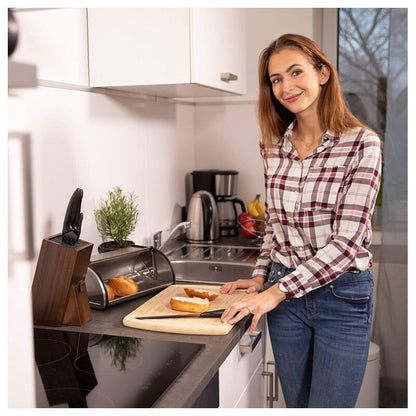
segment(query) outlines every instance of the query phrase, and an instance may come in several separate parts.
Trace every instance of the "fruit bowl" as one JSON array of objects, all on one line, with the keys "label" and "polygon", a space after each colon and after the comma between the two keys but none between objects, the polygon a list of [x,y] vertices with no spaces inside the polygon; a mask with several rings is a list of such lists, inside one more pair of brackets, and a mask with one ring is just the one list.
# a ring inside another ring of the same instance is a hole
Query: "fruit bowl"
[{"label": "fruit bowl", "polygon": [[245,219],[238,219],[237,222],[241,230],[243,237],[255,239],[253,238],[261,239],[264,233],[265,221],[261,219],[254,219],[249,218]]}]

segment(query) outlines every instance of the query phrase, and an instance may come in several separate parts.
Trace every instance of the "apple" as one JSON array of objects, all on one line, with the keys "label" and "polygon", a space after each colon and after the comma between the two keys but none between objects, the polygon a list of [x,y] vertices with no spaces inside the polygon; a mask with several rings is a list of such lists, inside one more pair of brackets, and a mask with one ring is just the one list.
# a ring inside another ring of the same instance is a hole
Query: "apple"
[{"label": "apple", "polygon": [[257,235],[257,231],[254,225],[247,225],[245,223],[241,231],[243,236],[247,238],[255,238]]},{"label": "apple", "polygon": [[243,224],[247,222],[252,222],[254,225],[253,217],[249,214],[247,212],[244,212],[240,213],[237,220],[238,220],[238,223]]},{"label": "apple", "polygon": [[238,222],[241,228],[242,235],[247,238],[252,238],[256,237],[257,233],[257,228],[256,230],[255,224],[251,215],[245,212],[242,213],[238,215]]}]

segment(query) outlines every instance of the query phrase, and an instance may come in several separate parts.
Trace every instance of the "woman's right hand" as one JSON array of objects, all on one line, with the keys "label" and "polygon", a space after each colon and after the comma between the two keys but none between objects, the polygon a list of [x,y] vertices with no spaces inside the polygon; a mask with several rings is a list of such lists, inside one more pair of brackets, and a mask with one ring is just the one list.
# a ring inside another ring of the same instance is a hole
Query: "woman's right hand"
[{"label": "woman's right hand", "polygon": [[228,294],[230,295],[234,293],[238,289],[247,289],[247,293],[259,292],[263,289],[264,283],[264,277],[254,277],[250,279],[239,279],[235,281],[225,283],[220,289],[220,293],[224,294]]}]

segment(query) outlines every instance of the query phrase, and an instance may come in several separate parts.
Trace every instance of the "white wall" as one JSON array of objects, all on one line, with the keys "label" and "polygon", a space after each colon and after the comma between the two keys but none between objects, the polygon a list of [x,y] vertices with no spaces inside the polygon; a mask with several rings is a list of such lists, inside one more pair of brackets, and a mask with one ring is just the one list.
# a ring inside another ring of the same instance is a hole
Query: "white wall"
[{"label": "white wall", "polygon": [[249,103],[240,104],[196,106],[196,128],[195,143],[196,163],[197,169],[233,169],[239,172],[237,189],[238,197],[247,204],[257,193],[264,195],[263,169],[259,149],[259,136],[254,105]]},{"label": "white wall", "polygon": [[126,98],[118,98],[79,91],[40,87],[35,90],[25,92],[22,103],[16,103],[16,111],[10,113],[9,129],[22,129],[23,123],[22,114],[26,113],[25,128],[32,135],[32,157],[35,245],[38,249],[43,238],[61,231],[67,203],[74,190],[78,187],[84,190],[82,209],[84,216],[81,238],[97,245],[101,242],[92,213],[108,190],[118,185],[125,190],[133,192],[138,196],[137,202],[141,213],[136,231],[131,238],[139,244],[146,244],[151,233],[169,227],[180,220],[176,205],[185,205],[184,175],[194,168],[193,132],[194,128],[194,108],[190,106],[155,103],[142,103]]}]

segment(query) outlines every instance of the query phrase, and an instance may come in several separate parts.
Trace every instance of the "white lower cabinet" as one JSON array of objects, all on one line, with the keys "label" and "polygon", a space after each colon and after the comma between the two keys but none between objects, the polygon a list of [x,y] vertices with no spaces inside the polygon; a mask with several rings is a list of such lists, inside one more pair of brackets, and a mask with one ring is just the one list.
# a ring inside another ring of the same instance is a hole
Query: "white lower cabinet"
[{"label": "white lower cabinet", "polygon": [[286,406],[276,368],[268,330],[266,320],[262,319],[257,327],[255,333],[249,335],[247,331],[238,343],[230,353],[219,369],[219,408],[284,408]]},{"label": "white lower cabinet", "polygon": [[231,352],[219,369],[219,408],[233,408],[237,407],[252,408],[259,408],[266,407],[266,381],[263,375],[264,351],[265,342],[264,321],[262,321],[251,336],[246,332],[239,342]]},{"label": "white lower cabinet", "polygon": [[261,408],[266,407],[266,393],[264,381],[263,370],[263,362],[260,362],[251,377],[246,387],[242,393],[238,401],[234,407],[239,408]]}]

